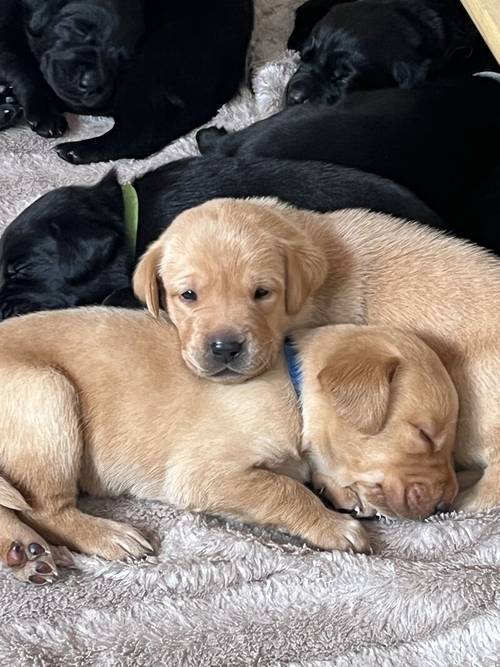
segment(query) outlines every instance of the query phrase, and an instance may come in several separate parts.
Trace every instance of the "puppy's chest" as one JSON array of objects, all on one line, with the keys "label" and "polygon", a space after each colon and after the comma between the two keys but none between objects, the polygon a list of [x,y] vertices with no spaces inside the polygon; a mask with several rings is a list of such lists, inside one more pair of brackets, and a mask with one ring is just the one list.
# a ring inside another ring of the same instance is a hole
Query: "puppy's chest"
[{"label": "puppy's chest", "polygon": [[261,401],[255,403],[251,421],[247,432],[248,442],[248,452],[252,460],[252,465],[269,469],[277,473],[286,475],[300,481],[306,480],[308,476],[308,467],[302,457],[302,420],[301,409],[294,393],[287,389],[274,394],[270,397],[263,396]]}]

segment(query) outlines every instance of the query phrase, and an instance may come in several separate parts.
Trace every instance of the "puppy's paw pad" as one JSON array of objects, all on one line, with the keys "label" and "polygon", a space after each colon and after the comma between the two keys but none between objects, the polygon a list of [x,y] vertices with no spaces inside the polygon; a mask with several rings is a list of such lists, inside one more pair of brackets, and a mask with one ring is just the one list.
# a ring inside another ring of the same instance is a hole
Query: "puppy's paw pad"
[{"label": "puppy's paw pad", "polygon": [[15,541],[11,545],[7,553],[6,561],[8,566],[12,569],[14,576],[19,580],[28,583],[39,585],[51,583],[58,575],[57,569],[51,554],[49,548],[37,542],[32,542],[26,545],[19,541]]}]

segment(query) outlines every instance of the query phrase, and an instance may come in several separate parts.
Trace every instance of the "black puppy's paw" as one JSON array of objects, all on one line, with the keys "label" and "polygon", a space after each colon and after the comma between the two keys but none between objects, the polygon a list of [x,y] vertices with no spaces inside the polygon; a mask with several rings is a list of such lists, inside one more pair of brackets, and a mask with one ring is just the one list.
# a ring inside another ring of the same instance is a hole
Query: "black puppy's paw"
[{"label": "black puppy's paw", "polygon": [[69,142],[65,143],[56,145],[55,150],[59,157],[68,162],[72,164],[81,164],[86,162],[81,160],[79,155],[78,146],[80,142]]},{"label": "black puppy's paw", "polygon": [[14,125],[19,117],[21,116],[22,112],[19,106],[8,104],[0,104],[0,130],[4,130]]},{"label": "black puppy's paw", "polygon": [[68,128],[67,122],[64,116],[60,114],[54,114],[39,116],[26,114],[26,119],[31,128],[39,135],[45,138],[57,138],[62,136]]},{"label": "black puppy's paw", "polygon": [[63,144],[57,144],[55,150],[59,157],[73,164],[88,164],[91,162],[101,162],[104,158],[93,148],[91,139],[88,141],[69,141]]},{"label": "black puppy's paw", "polygon": [[[107,143],[103,137],[107,138],[110,133],[95,138],[76,142],[67,142],[56,145],[55,149],[59,157],[66,161],[76,165],[110,161],[123,158],[123,151],[117,151]],[[146,155],[150,155],[149,151]],[[137,157],[144,157],[140,155]]]},{"label": "black puppy's paw", "polygon": [[0,85],[0,130],[3,130],[14,125],[17,120],[22,114],[22,109],[15,96],[9,84],[1,82]]}]

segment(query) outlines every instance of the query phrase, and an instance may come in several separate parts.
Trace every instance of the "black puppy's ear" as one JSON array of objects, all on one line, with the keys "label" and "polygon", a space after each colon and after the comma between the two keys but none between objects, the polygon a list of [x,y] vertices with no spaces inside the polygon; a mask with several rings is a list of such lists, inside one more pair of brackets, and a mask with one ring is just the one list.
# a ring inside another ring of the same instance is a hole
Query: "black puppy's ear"
[{"label": "black puppy's ear", "polygon": [[288,49],[300,51],[317,23],[325,17],[332,7],[338,4],[344,4],[352,0],[308,0],[298,8],[295,13],[295,23],[293,31],[290,36],[287,45]]},{"label": "black puppy's ear", "polygon": [[116,170],[113,167],[96,185],[96,187],[101,187],[104,189],[111,185],[115,185],[119,187]]},{"label": "black puppy's ear", "polygon": [[24,0],[25,9],[27,13],[31,13],[29,21],[26,25],[26,29],[29,34],[36,37],[40,35],[50,21],[51,14],[51,10],[47,7],[47,3],[41,3],[35,0]]},{"label": "black puppy's ear", "polygon": [[393,64],[392,71],[392,75],[395,81],[400,88],[413,88],[425,83],[429,75],[431,64],[431,60],[426,60],[420,63],[410,63],[402,61],[398,61]]},{"label": "black puppy's ear", "polygon": [[95,185],[90,187],[94,189],[94,201],[103,211],[105,210],[108,216],[112,212],[121,222],[123,219],[123,199],[121,186],[118,181],[116,172],[113,168]]},{"label": "black puppy's ear", "polygon": [[213,126],[208,128],[203,128],[196,133],[196,140],[200,153],[204,155],[213,151],[216,149],[219,143],[228,133],[226,129]]}]

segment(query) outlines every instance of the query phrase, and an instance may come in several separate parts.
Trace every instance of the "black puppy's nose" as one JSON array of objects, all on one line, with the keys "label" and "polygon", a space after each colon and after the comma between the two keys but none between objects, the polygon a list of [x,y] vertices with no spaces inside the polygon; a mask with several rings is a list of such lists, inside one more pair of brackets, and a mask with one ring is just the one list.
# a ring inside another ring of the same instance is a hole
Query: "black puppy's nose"
[{"label": "black puppy's nose", "polygon": [[241,352],[243,347],[243,343],[237,340],[225,339],[218,339],[211,342],[210,347],[213,355],[222,359],[226,363],[228,363],[237,357]]},{"label": "black puppy's nose", "polygon": [[81,90],[86,90],[93,86],[94,81],[93,80],[94,78],[91,73],[87,71],[83,73],[81,77],[79,82],[79,86]]},{"label": "black puppy's nose", "polygon": [[309,93],[307,90],[299,88],[290,88],[287,92],[286,99],[287,105],[291,106],[294,105],[301,104],[305,102],[309,99]]}]

